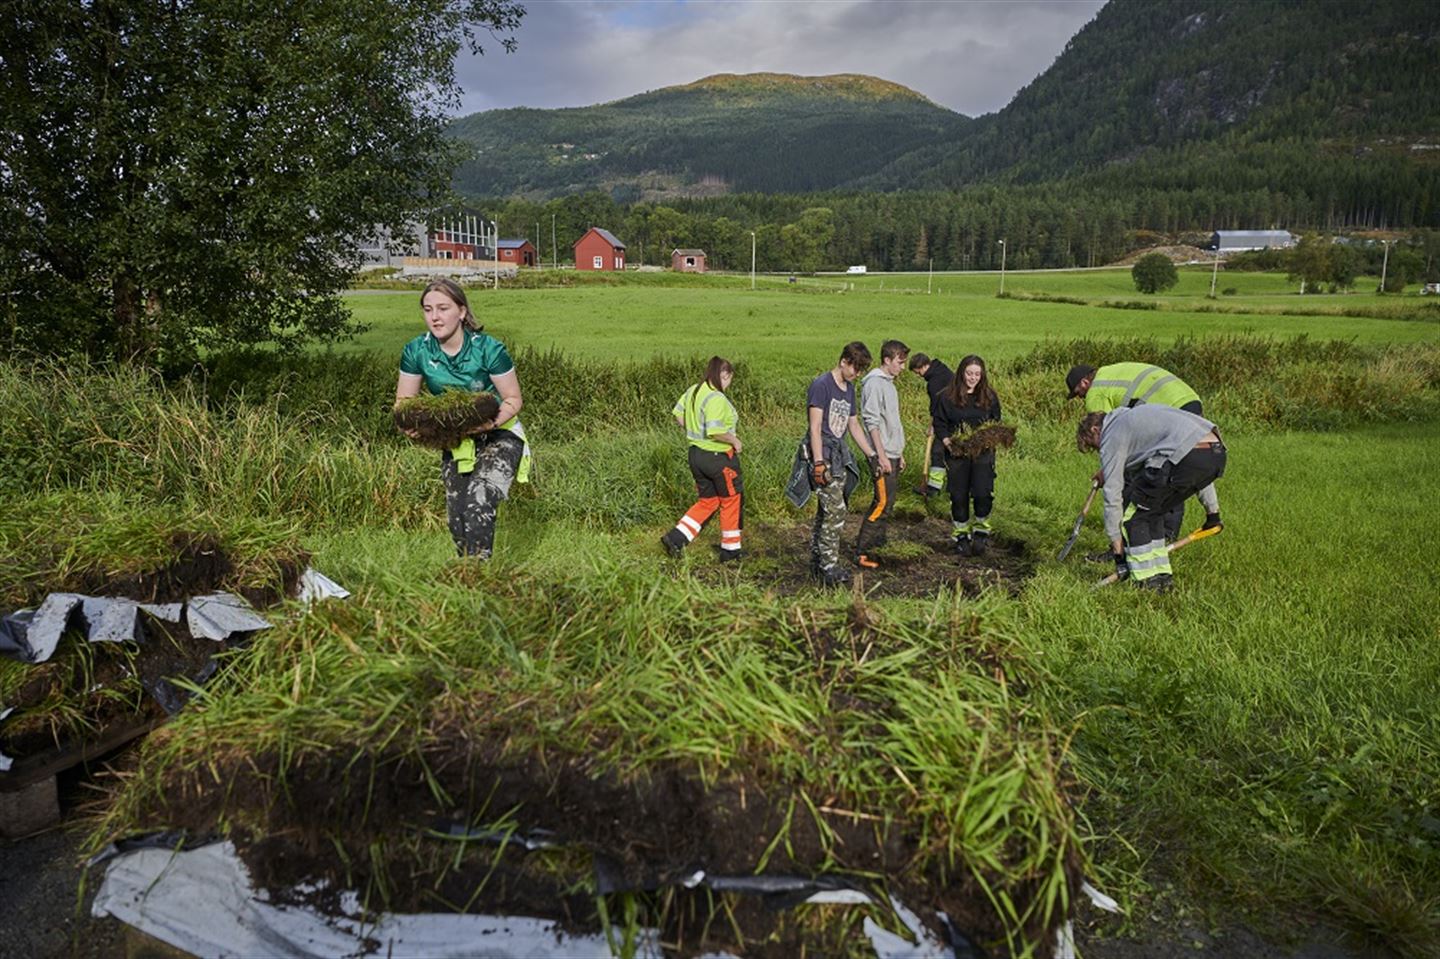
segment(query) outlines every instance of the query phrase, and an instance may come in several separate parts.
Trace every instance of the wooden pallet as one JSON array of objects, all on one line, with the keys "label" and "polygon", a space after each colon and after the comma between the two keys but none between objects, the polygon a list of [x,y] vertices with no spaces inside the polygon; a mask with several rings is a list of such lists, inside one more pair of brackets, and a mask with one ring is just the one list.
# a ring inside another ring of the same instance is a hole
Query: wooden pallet
[{"label": "wooden pallet", "polygon": [[104,755],[147,733],[165,721],[165,717],[140,720],[108,729],[94,740],[70,745],[37,755],[15,760],[9,771],[0,774],[0,838],[15,838],[32,834],[59,821],[57,775],[75,766]]}]

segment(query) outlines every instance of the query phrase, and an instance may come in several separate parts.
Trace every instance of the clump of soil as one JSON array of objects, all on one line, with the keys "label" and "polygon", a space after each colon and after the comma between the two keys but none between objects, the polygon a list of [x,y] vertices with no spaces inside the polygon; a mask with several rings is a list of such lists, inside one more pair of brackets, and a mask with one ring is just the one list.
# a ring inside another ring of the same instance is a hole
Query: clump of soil
[{"label": "clump of soil", "polygon": [[[1024,544],[997,531],[983,556],[956,553],[949,519],[906,513],[891,519],[885,545],[867,554],[881,564],[875,569],[859,569],[852,561],[846,563],[864,595],[872,597],[932,597],[938,589],[955,587],[972,599],[987,589],[1000,589],[1017,596],[1035,568]],[[819,587],[809,573],[811,524],[793,524],[747,526],[744,531],[744,559],[736,564],[696,564],[696,575],[704,579],[752,582],[783,596]],[[861,520],[858,515],[850,515],[842,535],[842,557],[852,557]],[[691,551],[707,549],[704,532]]]},{"label": "clump of soil", "polygon": [[437,449],[453,449],[468,437],[474,436],[479,429],[493,423],[499,412],[499,402],[493,393],[485,392],[472,393],[451,391],[435,396],[424,394],[400,401],[392,414],[397,427],[410,433],[417,444]]},{"label": "clump of soil", "polygon": [[1004,424],[994,424],[981,427],[967,435],[952,435],[949,442],[950,452],[963,457],[974,458],[999,448],[1009,448],[1014,445],[1016,434],[1016,427]]}]

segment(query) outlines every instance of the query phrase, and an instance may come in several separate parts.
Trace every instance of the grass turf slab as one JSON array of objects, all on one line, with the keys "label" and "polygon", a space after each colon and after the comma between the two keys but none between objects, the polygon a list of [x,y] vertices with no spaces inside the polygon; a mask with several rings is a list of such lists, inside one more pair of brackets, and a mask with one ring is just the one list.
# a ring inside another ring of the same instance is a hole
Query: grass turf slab
[{"label": "grass turf slab", "polygon": [[[309,558],[289,525],[249,521],[226,523],[210,517],[136,506],[113,498],[53,494],[22,502],[11,501],[0,513],[0,597],[8,610],[38,603],[50,592],[71,592],[166,604],[217,591],[234,591],[258,606],[272,605],[293,594]],[[210,661],[234,644],[193,637],[184,623],[169,623],[145,616],[145,643],[88,643],[73,636],[65,638],[50,661],[32,665],[0,657],[0,706],[16,709],[0,726],[0,751],[18,759],[90,741],[118,726],[162,720],[166,714],[151,690],[177,703],[185,694],[174,683],[194,682],[208,674]]]},{"label": "grass turf slab", "polygon": [[[114,835],[161,826],[229,827],[256,875],[292,881],[306,875],[365,890],[372,908],[504,907],[506,882],[488,891],[477,868],[494,850],[468,864],[424,835],[440,819],[518,831],[548,830],[585,863],[557,873],[559,888],[595,897],[589,869],[597,855],[637,891],[677,881],[701,868],[721,874],[843,875],[897,892],[914,907],[939,907],[985,942],[1044,943],[1067,911],[1080,857],[1053,743],[1011,691],[1025,670],[1008,655],[1007,621],[950,593],[903,611],[857,610],[852,604],[792,605],[739,586],[721,603],[692,579],[665,584],[623,575],[547,581],[479,565],[457,564],[451,588],[374,590],[352,606],[319,609],[266,635],[182,716],[147,743],[140,773],[123,784],[103,828]],[[758,945],[780,934],[774,927],[738,931],[717,906],[691,921],[672,895],[634,892],[603,900],[612,913],[629,909],[699,947]],[[560,895],[550,913],[577,919]]]}]

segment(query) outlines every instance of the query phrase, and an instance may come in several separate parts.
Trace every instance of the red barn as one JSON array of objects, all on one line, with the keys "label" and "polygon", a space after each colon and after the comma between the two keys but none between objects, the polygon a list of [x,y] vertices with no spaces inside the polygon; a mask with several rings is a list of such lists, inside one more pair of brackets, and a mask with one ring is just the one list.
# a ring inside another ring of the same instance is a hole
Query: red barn
[{"label": "red barn", "polygon": [[593,227],[574,244],[575,268],[579,270],[599,270],[622,271],[625,265],[625,245],[608,231],[601,228]]},{"label": "red barn", "polygon": [[695,249],[674,249],[672,253],[672,270],[683,272],[706,273],[706,255],[703,250]]},{"label": "red barn", "polygon": [[499,239],[498,244],[498,258],[500,262],[533,267],[538,264],[538,252],[533,243],[525,239]]}]

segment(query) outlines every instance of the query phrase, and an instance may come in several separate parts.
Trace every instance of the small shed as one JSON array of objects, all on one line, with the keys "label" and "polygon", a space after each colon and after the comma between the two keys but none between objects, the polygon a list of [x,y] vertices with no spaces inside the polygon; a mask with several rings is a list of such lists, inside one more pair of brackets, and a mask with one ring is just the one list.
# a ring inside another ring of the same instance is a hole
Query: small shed
[{"label": "small shed", "polygon": [[1218,252],[1236,252],[1269,249],[1284,249],[1294,246],[1296,242],[1295,236],[1284,230],[1221,230],[1214,233],[1211,239],[1211,248]]},{"label": "small shed", "polygon": [[529,267],[536,267],[538,263],[538,252],[534,244],[526,239],[500,239],[497,244],[498,248],[498,258],[500,262]]},{"label": "small shed", "polygon": [[706,253],[699,249],[674,249],[672,253],[671,269],[679,272],[702,273],[706,272]]},{"label": "small shed", "polygon": [[592,226],[574,245],[575,269],[580,270],[597,270],[622,271],[625,267],[625,245],[608,230]]}]

